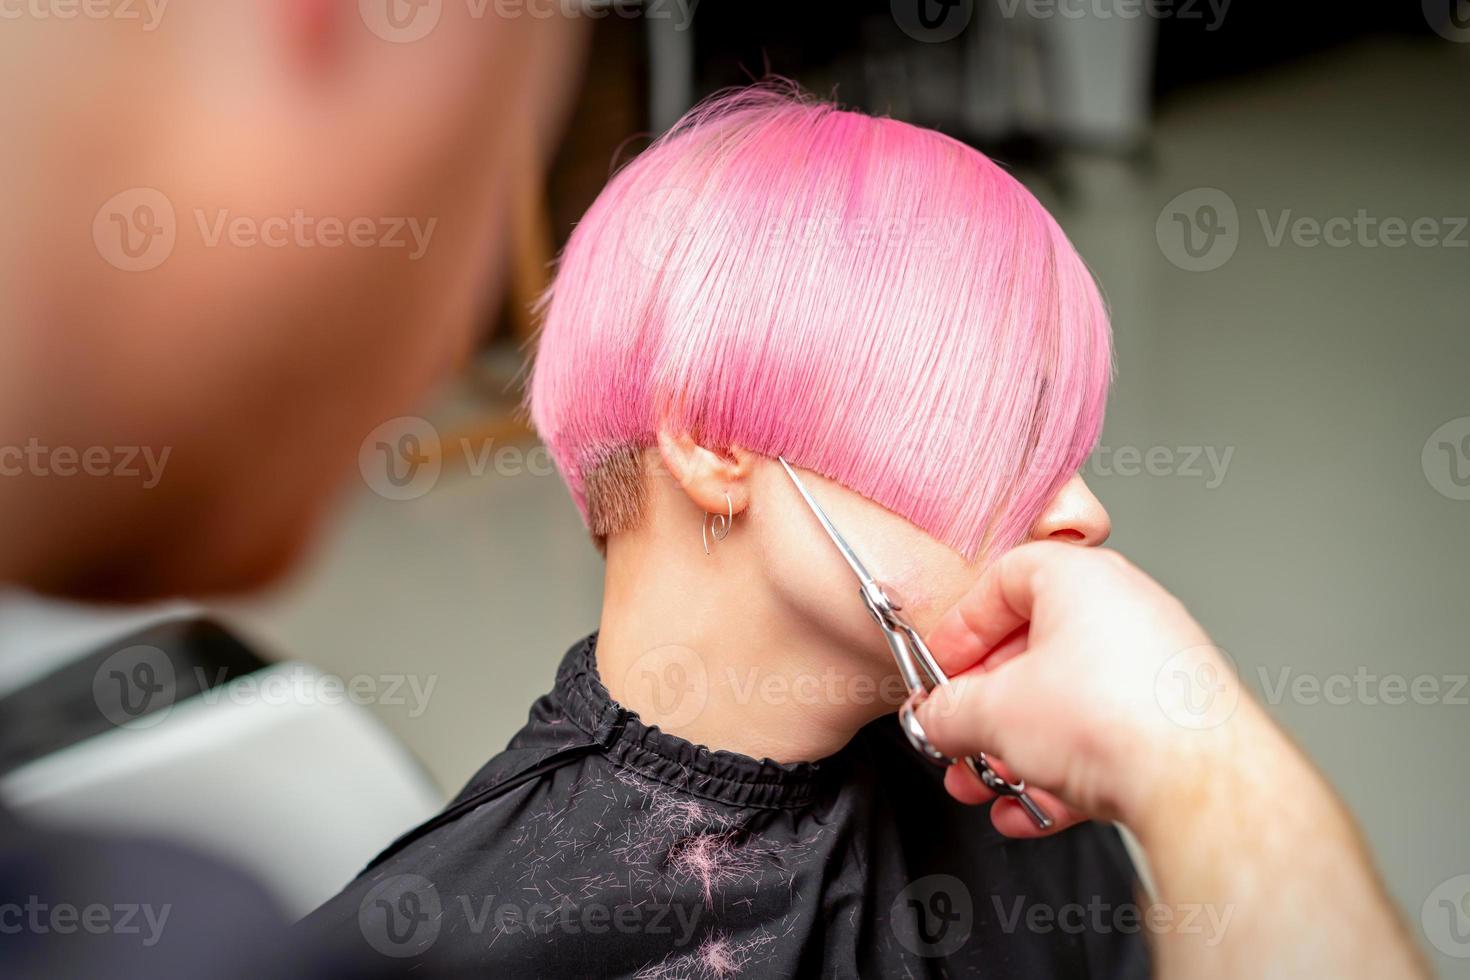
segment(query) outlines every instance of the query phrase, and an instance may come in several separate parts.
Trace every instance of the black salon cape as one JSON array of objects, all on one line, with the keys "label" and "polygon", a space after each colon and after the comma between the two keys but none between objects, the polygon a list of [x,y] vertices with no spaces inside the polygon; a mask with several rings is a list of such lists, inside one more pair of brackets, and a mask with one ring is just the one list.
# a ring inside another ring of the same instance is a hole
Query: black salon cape
[{"label": "black salon cape", "polygon": [[855,977],[1107,978],[1148,976],[1144,938],[1116,913],[1136,903],[1134,871],[1115,829],[1089,823],[1046,839],[1011,842],[993,830],[985,810],[956,804],[942,789],[942,773],[904,743],[891,716],[866,727],[842,752],[817,764],[782,765],[698,747],[646,725],[611,700],[596,672],[593,636],[571,648],[558,673],[555,689],[533,706],[528,723],[442,813],[396,841],[344,890],[298,927],[334,943],[358,942],[415,976],[692,978]]}]

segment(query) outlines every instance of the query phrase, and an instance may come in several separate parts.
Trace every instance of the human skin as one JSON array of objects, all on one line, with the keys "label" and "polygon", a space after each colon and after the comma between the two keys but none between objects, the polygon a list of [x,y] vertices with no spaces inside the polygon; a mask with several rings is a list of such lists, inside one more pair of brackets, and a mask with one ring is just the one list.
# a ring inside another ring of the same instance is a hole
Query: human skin
[{"label": "human skin", "polygon": [[[577,72],[581,26],[564,18],[474,16],[467,4],[445,4],[439,25],[423,39],[397,44],[371,31],[356,1],[266,0],[244,4],[173,0],[150,29],[134,19],[17,15],[0,30],[0,128],[5,134],[0,233],[0,448],[38,445],[73,452],[141,446],[168,460],[155,487],[125,476],[61,476],[29,465],[0,479],[0,581],[64,595],[126,600],[235,591],[270,582],[296,561],[354,465],[360,441],[378,424],[406,412],[470,350],[477,325],[499,297],[508,189],[515,174],[542,162]],[[244,247],[208,234],[223,214],[259,224],[300,214],[316,219],[434,222],[427,248],[333,247],[292,233],[283,245]],[[159,267],[125,272],[94,239],[94,222],[114,196],[137,188],[164,194],[176,214],[177,244]]]},{"label": "human skin", "polygon": [[[1108,536],[1107,514],[1077,478],[1051,502],[1026,543],[989,563],[966,561],[906,521],[829,480],[804,472],[801,477],[877,577],[891,582],[955,683],[922,705],[919,716],[932,742],[953,755],[987,751],[1003,769],[1022,774],[1056,821],[1052,834],[1087,819],[1118,819],[1141,840],[1162,909],[1208,908],[1224,929],[1149,929],[1161,977],[1426,976],[1427,970],[1389,903],[1353,821],[1321,776],[1242,690],[1208,637],[1178,601],[1115,552],[1093,548]],[[686,435],[665,432],[647,458],[648,508],[638,528],[610,538],[598,667],[613,696],[648,721],[700,744],[788,762],[823,758],[841,748],[864,722],[894,710],[903,687],[892,684],[891,656],[858,597],[855,580],[775,461],[737,448],[711,452]],[[1158,678],[1170,664],[1224,678],[1231,711],[1220,723],[1190,727],[1190,707],[1171,700]],[[1041,834],[1012,800],[990,808],[995,827],[1013,837]],[[956,765],[945,776],[952,796],[977,805],[994,797]],[[733,529],[706,554],[699,531],[705,515],[734,511]],[[877,698],[855,698],[863,679],[877,680]]]},{"label": "human skin", "polygon": [[[1033,542],[1002,556],[939,621],[929,635],[930,647],[956,680],[918,710],[928,736],[945,753],[995,752],[1024,774],[1058,821],[1051,834],[1089,817],[1116,820],[1133,831],[1148,858],[1160,905],[1170,909],[1205,905],[1229,923],[1217,933],[1179,928],[1154,931],[1157,974],[1162,977],[1426,977],[1429,971],[1390,903],[1353,819],[1314,766],[1244,691],[1226,659],[1180,602],[1120,555]],[[1011,799],[992,806],[992,821],[1003,833],[1021,838],[1041,835]],[[1178,668],[1215,684],[1214,702],[1188,702],[1166,679]],[[963,767],[952,766],[945,785],[962,802],[983,803],[994,797]]]},{"label": "human skin", "polygon": [[[648,721],[699,744],[787,762],[819,759],[838,751],[866,722],[895,710],[904,693],[887,646],[859,598],[856,580],[776,460],[738,448],[712,452],[685,433],[665,432],[645,457],[648,503],[637,527],[610,536],[598,652],[599,668],[612,695]],[[904,599],[906,617],[923,631],[977,580],[984,562],[970,561],[899,516],[831,480],[803,470],[801,477],[874,574]],[[1084,546],[1102,544],[1110,530],[1107,514],[1080,477],[1074,477],[1056,495],[1032,527],[1031,538]],[[705,553],[700,527],[705,514],[735,514],[731,533]],[[696,704],[680,691],[694,678]]]}]

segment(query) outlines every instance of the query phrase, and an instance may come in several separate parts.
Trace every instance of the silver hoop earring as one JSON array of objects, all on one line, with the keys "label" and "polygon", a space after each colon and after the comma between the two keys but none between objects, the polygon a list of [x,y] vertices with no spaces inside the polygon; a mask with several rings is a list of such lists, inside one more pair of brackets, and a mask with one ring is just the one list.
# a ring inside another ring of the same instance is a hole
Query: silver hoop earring
[{"label": "silver hoop earring", "polygon": [[710,541],[711,537],[717,542],[725,539],[730,532],[733,522],[733,506],[730,496],[726,491],[727,509],[727,515],[710,514],[706,513],[702,519],[701,528],[704,550],[707,556],[711,554]]}]

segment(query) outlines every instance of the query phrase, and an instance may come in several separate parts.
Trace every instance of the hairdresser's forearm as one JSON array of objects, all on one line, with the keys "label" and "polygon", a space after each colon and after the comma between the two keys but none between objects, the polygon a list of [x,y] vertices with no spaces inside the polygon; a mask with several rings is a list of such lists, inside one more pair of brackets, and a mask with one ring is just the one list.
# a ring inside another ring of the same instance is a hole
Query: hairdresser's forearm
[{"label": "hairdresser's forearm", "polygon": [[1354,823],[1327,783],[1283,733],[1253,703],[1245,702],[1230,725],[1194,744],[1186,737],[1176,762],[1179,773],[1162,799],[1151,800],[1129,824],[1138,836],[1151,865],[1160,903],[1170,909],[1202,906],[1222,929],[1159,929],[1154,947],[1159,978],[1239,977],[1293,977],[1376,978],[1429,976],[1428,969],[1385,893]]}]

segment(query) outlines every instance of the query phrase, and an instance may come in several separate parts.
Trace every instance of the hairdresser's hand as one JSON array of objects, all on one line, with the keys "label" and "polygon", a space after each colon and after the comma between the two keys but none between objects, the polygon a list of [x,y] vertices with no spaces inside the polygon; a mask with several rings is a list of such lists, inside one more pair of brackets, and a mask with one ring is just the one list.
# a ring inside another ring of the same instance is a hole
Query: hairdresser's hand
[{"label": "hairdresser's hand", "polygon": [[[1177,600],[1115,553],[1055,543],[1033,543],[1004,555],[932,632],[930,646],[950,672],[970,668],[920,709],[920,719],[933,743],[952,755],[990,750],[1026,777],[1061,828],[1091,816],[1117,819],[1136,833],[1152,869],[1159,904],[1174,911],[1201,902],[1223,924],[1215,936],[1167,928],[1153,942],[1154,975],[1160,978],[1317,975],[1343,978],[1428,977],[1428,968],[1396,914],[1350,815],[1318,772],[1241,689],[1228,662]],[[996,828],[1014,837],[1038,835],[1015,801],[1001,799],[991,811]],[[947,773],[946,786],[961,800],[979,802],[991,796],[968,771],[956,766]],[[1283,867],[1292,868],[1290,888],[1279,886]]]},{"label": "hairdresser's hand", "polygon": [[[936,692],[922,708],[919,718],[934,744],[953,756],[985,751],[1028,780],[1034,796],[1056,819],[1056,831],[1091,817],[1117,819],[1129,825],[1192,794],[1205,773],[1220,774],[1239,746],[1239,728],[1270,725],[1252,702],[1242,696],[1231,666],[1184,607],[1158,584],[1114,552],[1045,542],[1024,545],[1003,556],[938,624],[927,641],[955,682],[948,690]],[[1040,834],[1014,800],[1000,800],[991,813],[996,828],[1013,837]],[[950,793],[965,802],[982,803],[993,797],[965,767],[953,766],[945,779]]]}]

